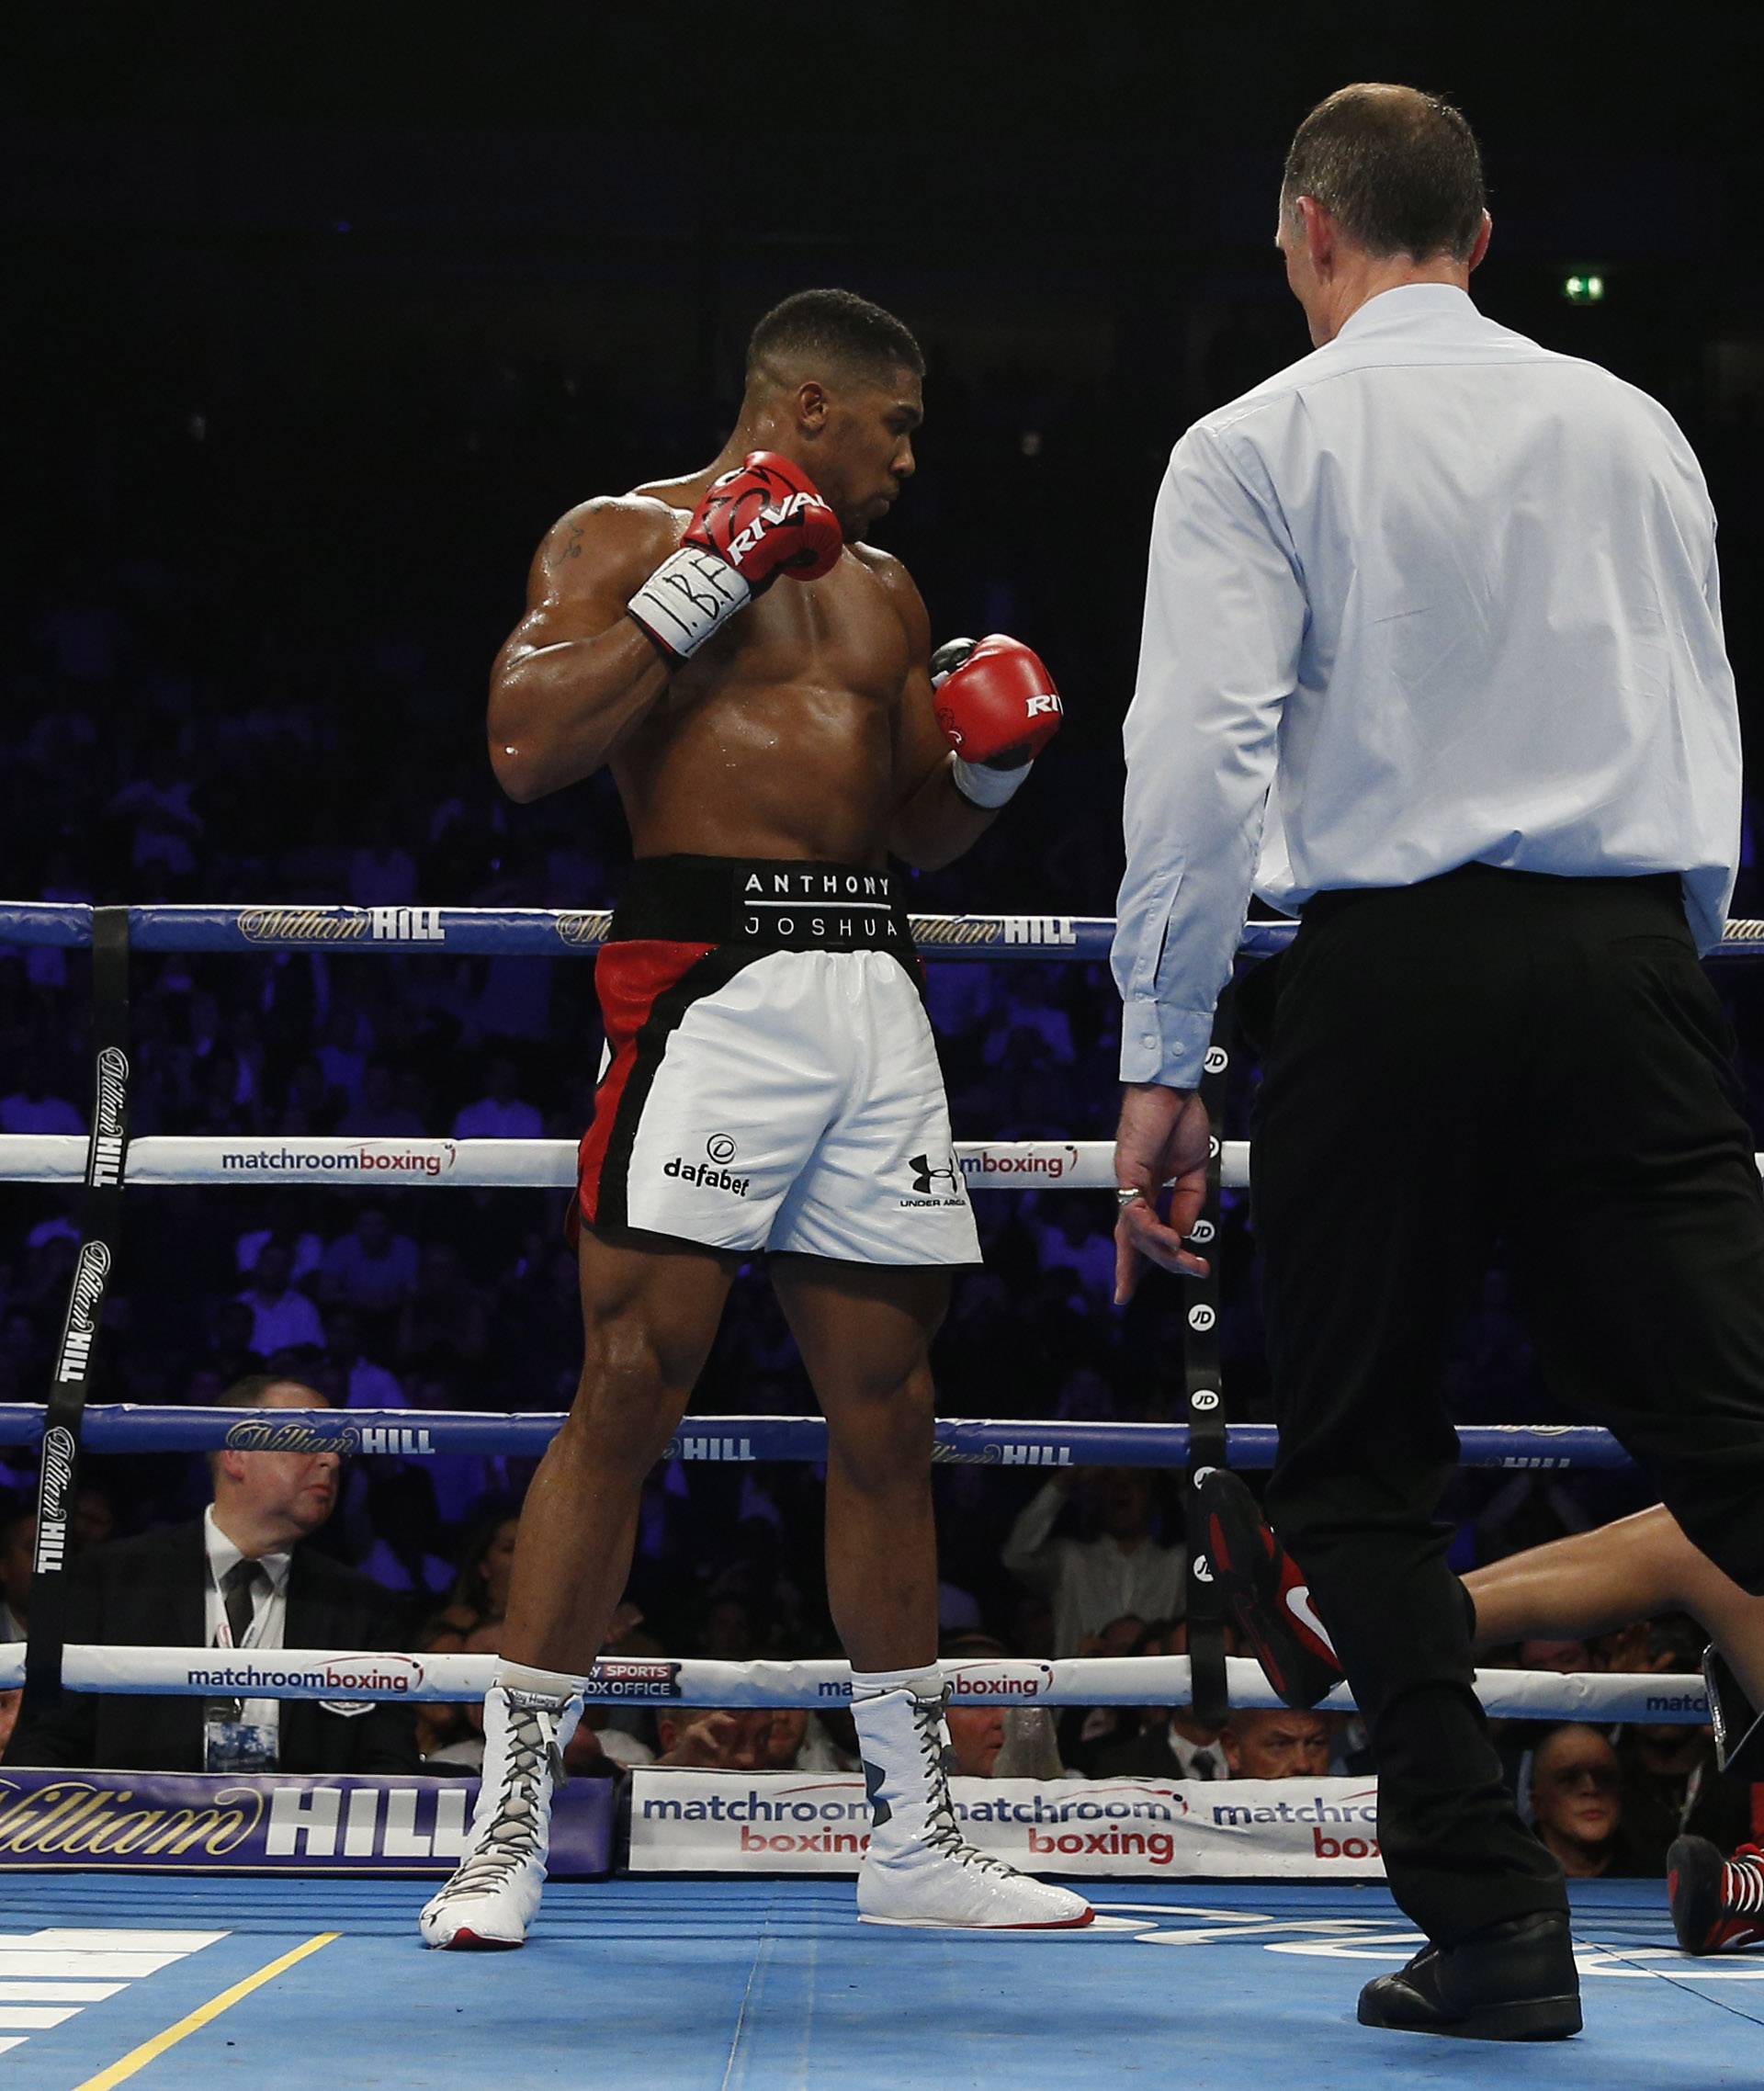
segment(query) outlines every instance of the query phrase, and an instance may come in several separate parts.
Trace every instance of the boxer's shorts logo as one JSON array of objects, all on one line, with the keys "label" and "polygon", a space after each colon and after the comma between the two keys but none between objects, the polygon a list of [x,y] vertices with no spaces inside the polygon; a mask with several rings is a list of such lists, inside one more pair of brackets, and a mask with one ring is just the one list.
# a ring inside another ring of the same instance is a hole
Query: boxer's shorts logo
[{"label": "boxer's shorts logo", "polygon": [[738,1145],[733,1138],[726,1134],[715,1134],[707,1139],[706,1149],[708,1159],[720,1167],[725,1167],[735,1159]]},{"label": "boxer's shorts logo", "polygon": [[751,1177],[735,1175],[726,1169],[714,1166],[711,1162],[695,1163],[676,1155],[663,1165],[662,1172],[665,1176],[705,1189],[725,1192],[743,1200],[750,1194]]}]

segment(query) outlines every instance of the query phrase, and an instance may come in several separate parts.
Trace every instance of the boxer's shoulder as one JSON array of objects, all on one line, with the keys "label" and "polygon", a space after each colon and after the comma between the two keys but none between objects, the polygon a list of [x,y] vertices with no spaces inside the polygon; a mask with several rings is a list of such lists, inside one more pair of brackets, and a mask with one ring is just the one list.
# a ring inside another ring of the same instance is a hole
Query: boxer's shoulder
[{"label": "boxer's shoulder", "polygon": [[929,616],[922,596],[905,564],[896,557],[867,544],[858,543],[847,547],[859,567],[867,573],[890,602],[906,630],[909,640],[929,653]]},{"label": "boxer's shoulder", "polygon": [[543,538],[535,559],[533,579],[548,594],[591,589],[610,577],[632,588],[677,547],[691,509],[673,506],[661,485],[617,495],[597,495],[582,501],[561,515]]}]

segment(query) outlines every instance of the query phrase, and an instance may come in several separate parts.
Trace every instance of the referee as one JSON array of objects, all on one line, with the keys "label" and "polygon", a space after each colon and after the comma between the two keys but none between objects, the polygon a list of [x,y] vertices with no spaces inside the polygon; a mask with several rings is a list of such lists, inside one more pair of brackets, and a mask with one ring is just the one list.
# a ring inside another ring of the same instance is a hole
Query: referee
[{"label": "referee", "polygon": [[[1280,971],[1253,1140],[1254,1211],[1282,1441],[1267,1509],[1304,1569],[1370,1726],[1379,1771],[1382,1851],[1395,1896],[1431,1945],[1362,1994],[1361,2022],[1496,2039],[1558,2038],[1581,2025],[1561,1870],[1515,1811],[1473,1690],[1467,1607],[1436,1511],[1457,1452],[1442,1396],[1442,1354],[1498,1231],[1511,1245],[1540,1350],[1561,1397],[1617,1432],[1697,1544],[1748,1590],[1764,1593],[1764,1200],[1729,1069],[1732,1039],[1697,957],[1720,939],[1738,853],[1742,774],[1735,690],[1721,636],[1712,508],[1696,458],[1663,408],[1597,367],[1548,350],[1481,317],[1467,292],[1490,235],[1476,142],[1456,109],[1407,87],[1360,84],[1331,95],[1301,123],[1285,164],[1277,240],[1316,352],[1192,427],[1175,448],[1156,504],[1137,689],[1126,722],[1125,871],[1113,965],[1124,1000],[1118,1297],[1127,1297],[1145,1262],[1193,1271],[1182,1239],[1202,1197],[1208,1126],[1193,1091],[1251,888],[1302,924]],[[1168,1226],[1152,1202],[1174,1175]]]}]

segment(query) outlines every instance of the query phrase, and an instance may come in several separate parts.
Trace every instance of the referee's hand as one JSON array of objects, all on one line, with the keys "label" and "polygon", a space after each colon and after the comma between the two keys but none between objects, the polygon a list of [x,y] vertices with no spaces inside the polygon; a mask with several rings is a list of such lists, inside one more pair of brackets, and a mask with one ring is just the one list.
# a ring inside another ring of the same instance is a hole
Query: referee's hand
[{"label": "referee's hand", "polygon": [[[1211,1130],[1208,1115],[1197,1093],[1150,1084],[1125,1085],[1115,1147],[1115,1178],[1123,1201],[1115,1231],[1116,1251],[1115,1305],[1129,1302],[1148,1262],[1170,1272],[1204,1277],[1210,1265],[1182,1245],[1204,1206]],[[1174,1179],[1165,1219],[1158,1211],[1161,1187]]]}]

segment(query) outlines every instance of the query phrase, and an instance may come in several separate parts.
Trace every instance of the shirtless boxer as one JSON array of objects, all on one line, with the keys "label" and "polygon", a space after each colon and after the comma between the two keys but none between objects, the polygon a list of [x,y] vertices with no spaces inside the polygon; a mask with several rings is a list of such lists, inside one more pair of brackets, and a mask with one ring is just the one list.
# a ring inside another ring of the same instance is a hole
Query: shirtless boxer
[{"label": "shirtless boxer", "polygon": [[[1474,1611],[1473,1639],[1478,1652],[1532,1639],[1589,1639],[1635,1621],[1687,1611],[1712,1638],[1703,1664],[1720,1768],[1744,1780],[1764,1777],[1764,1599],[1745,1591],[1696,1548],[1666,1506],[1656,1505],[1611,1523],[1522,1551],[1465,1575],[1462,1581]],[[1313,1609],[1301,1566],[1286,1553],[1240,1478],[1216,1468],[1201,1482],[1212,1550],[1227,1612],[1253,1646],[1271,1684],[1288,1705],[1312,1705],[1342,1678],[1342,1669]],[[1746,1844],[1728,1859],[1705,1837],[1679,1837],[1668,1854],[1668,1898],[1679,1944],[1698,1954],[1764,1944],[1764,1849]]]},{"label": "shirtless boxer", "polygon": [[1029,650],[1001,637],[941,649],[934,685],[926,609],[903,567],[862,541],[911,477],[923,361],[910,333],[888,313],[844,291],[808,291],[785,300],[753,332],[739,424],[704,471],[584,503],[556,525],[531,569],[527,609],[493,669],[489,718],[491,760],[510,796],[530,801],[611,765],[638,859],[596,968],[610,1056],[581,1154],[577,1214],[586,1360],[572,1409],[537,1474],[523,1511],[498,1675],[486,1703],[483,1781],[465,1858],[421,1915],[423,1937],[437,1947],[519,1946],[540,1901],[554,1774],[629,1569],[641,1483],[674,1432],[711,1345],[736,1267],[760,1249],[830,1426],[826,1516],[829,1603],[854,1672],[854,1711],[875,1817],[857,1900],[867,1921],[925,1927],[1067,1927],[1091,1920],[1084,1899],[987,1859],[959,1839],[944,1782],[930,1461],[934,1407],[927,1350],[946,1307],[950,1268],[980,1259],[890,857],[938,868],[978,841],[1060,721],[1052,683]]}]

